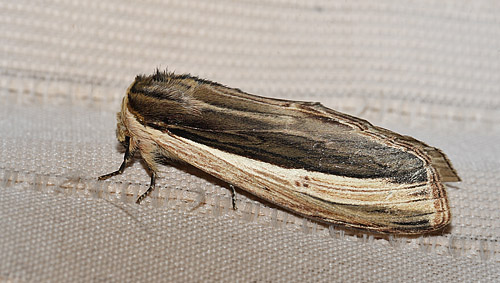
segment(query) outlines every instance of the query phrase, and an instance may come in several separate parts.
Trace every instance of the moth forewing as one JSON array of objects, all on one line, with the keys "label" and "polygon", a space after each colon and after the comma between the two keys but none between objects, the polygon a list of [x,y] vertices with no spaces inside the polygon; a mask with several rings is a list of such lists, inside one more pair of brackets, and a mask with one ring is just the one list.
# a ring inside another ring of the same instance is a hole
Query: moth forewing
[{"label": "moth forewing", "polygon": [[[447,225],[451,218],[445,189],[442,180],[459,181],[458,176],[446,156],[439,150],[410,137],[401,135],[373,125],[364,120],[329,109],[317,103],[302,102],[272,99],[252,95],[215,83],[189,76],[158,72],[151,76],[138,76],[123,99],[121,111],[118,115],[117,135],[120,141],[128,138],[131,152],[138,150],[152,172],[152,178],[149,193],[154,187],[158,156],[164,156],[184,161],[220,179],[289,210],[316,220],[379,232],[413,234],[438,230]],[[121,169],[130,157],[125,156]]]},{"label": "moth forewing", "polygon": [[[426,184],[414,186],[395,186],[380,180],[366,180],[366,184],[356,179],[308,171],[301,169],[285,169],[278,166],[225,152],[176,136],[166,135],[159,138],[159,145],[167,147],[177,153],[177,158],[184,160],[190,160],[190,164],[203,170],[231,184],[237,184],[241,188],[271,202],[300,214],[322,221],[384,232],[394,232],[417,233],[434,230],[447,224],[449,220],[449,211],[445,198],[435,198],[431,188]],[[445,206],[445,210],[435,209]]]}]

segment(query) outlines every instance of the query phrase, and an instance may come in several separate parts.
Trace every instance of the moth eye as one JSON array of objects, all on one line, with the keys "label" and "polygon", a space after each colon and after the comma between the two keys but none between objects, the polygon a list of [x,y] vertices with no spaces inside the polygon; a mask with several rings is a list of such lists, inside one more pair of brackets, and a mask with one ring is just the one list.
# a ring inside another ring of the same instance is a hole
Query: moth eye
[{"label": "moth eye", "polygon": [[[128,146],[128,145],[126,141],[126,138],[122,139],[124,140],[119,140],[119,141],[126,149]],[[124,137],[129,137],[127,136],[126,136]]]}]

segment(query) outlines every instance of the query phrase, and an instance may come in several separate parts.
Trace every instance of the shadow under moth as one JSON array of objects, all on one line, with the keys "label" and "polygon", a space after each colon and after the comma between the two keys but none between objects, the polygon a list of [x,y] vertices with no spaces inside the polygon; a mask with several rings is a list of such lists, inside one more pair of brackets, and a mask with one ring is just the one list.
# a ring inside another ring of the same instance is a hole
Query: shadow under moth
[{"label": "shadow under moth", "polygon": [[408,234],[419,234],[438,230],[449,224],[451,217],[444,182],[459,182],[460,178],[443,152],[411,137],[402,135],[371,124],[365,120],[332,110],[318,103],[274,99],[257,96],[213,82],[190,76],[158,71],[150,76],[137,76],[122,101],[121,110],[117,116],[117,138],[126,148],[124,159],[118,171],[99,177],[100,181],[121,173],[138,151],[152,174],[149,189],[136,200],[139,204],[154,188],[159,162],[164,157],[188,163],[228,183],[288,210],[315,220],[374,232]]}]

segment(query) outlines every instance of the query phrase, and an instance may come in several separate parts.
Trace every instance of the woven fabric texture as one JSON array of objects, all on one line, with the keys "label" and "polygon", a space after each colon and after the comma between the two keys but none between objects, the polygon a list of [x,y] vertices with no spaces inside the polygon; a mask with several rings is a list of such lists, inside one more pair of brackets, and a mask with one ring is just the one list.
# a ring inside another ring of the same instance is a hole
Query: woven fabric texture
[{"label": "woven fabric texture", "polygon": [[[320,1],[269,0],[265,1],[153,1],[100,1],[94,0],[0,1],[0,280],[11,282],[167,281],[191,282],[350,281],[369,282],[406,281],[428,282],[465,281],[500,282],[500,5],[495,1]],[[446,152],[464,181],[447,187],[453,216],[451,226],[439,234],[414,237],[371,235],[312,222],[237,190],[237,211],[231,209],[231,192],[227,184],[184,164],[162,165],[156,191],[139,206],[134,203],[136,196],[146,189],[150,180],[139,158],[123,174],[102,182],[95,178],[118,168],[125,152],[115,138],[116,114],[125,91],[136,75],[167,68],[178,73],[189,73],[263,96],[320,102],[331,108],[367,119],[372,123],[417,138]]]}]

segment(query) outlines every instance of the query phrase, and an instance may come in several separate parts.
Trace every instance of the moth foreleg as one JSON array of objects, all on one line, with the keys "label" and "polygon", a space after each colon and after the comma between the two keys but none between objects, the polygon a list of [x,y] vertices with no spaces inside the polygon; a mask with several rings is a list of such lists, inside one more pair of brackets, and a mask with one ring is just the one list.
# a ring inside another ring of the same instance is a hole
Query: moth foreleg
[{"label": "moth foreleg", "polygon": [[130,147],[130,137],[126,136],[125,139],[124,143],[123,143],[126,149],[124,156],[124,159],[119,169],[111,173],[103,175],[99,177],[98,176],[98,180],[105,180],[109,178],[117,175],[122,174],[126,166],[129,164],[133,157],[135,153],[136,147]]}]

